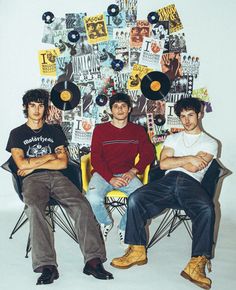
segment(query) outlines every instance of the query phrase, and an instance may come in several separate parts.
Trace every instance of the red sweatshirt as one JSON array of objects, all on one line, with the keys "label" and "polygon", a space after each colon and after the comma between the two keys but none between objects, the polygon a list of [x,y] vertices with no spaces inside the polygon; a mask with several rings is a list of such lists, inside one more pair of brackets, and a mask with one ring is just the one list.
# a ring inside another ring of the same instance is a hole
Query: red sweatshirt
[{"label": "red sweatshirt", "polygon": [[[142,126],[128,122],[124,128],[118,128],[114,126],[109,122],[107,122],[96,126],[93,133],[91,148],[91,160],[93,168],[93,172],[97,172],[108,182],[110,181],[114,174],[122,174],[134,167],[142,174],[146,166],[154,160],[154,148],[151,142],[150,142],[147,134]],[[138,163],[134,166],[135,158],[139,152],[140,158]]]}]

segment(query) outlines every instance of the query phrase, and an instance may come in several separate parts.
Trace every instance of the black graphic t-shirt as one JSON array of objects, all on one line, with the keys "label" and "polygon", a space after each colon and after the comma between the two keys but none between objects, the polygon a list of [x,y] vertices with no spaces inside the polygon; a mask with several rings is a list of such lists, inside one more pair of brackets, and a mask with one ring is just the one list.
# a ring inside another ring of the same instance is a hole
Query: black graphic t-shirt
[{"label": "black graphic t-shirt", "polygon": [[66,146],[67,142],[66,138],[62,130],[58,127],[44,123],[43,127],[37,131],[32,129],[25,124],[22,125],[12,130],[10,134],[6,148],[10,153],[12,148],[19,148],[23,150],[25,158],[39,157],[48,154],[55,153],[55,148],[62,145]]}]

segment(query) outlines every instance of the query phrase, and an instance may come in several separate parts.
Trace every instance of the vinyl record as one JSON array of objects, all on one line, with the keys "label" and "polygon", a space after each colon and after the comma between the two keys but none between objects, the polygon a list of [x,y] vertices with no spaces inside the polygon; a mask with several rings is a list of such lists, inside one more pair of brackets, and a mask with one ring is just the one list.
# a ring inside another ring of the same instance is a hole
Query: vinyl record
[{"label": "vinyl record", "polygon": [[154,123],[158,126],[163,126],[165,124],[166,120],[164,115],[159,114],[157,115],[156,115],[154,119]]},{"label": "vinyl record", "polygon": [[105,106],[107,104],[108,98],[106,95],[102,94],[101,94],[97,96],[96,99],[96,104],[99,106]]},{"label": "vinyl record", "polygon": [[71,110],[75,108],[78,104],[80,100],[81,94],[79,89],[74,83],[67,81],[63,81],[54,85],[52,89],[50,94],[52,103],[59,109],[62,110]]},{"label": "vinyl record", "polygon": [[71,42],[76,42],[80,39],[80,35],[78,31],[77,30],[73,30],[69,32],[68,35],[68,40]]},{"label": "vinyl record", "polygon": [[114,59],[111,63],[112,68],[116,71],[121,71],[123,69],[124,65],[123,61],[119,59]]},{"label": "vinyl record", "polygon": [[42,19],[46,24],[48,24],[52,23],[55,19],[54,14],[52,12],[48,11],[44,13],[43,12]]},{"label": "vinyl record", "polygon": [[164,98],[166,96],[170,89],[171,84],[169,79],[167,75],[161,72],[157,71],[154,71],[149,73],[144,76],[141,82],[141,90],[144,96],[149,99],[152,100],[160,100]]},{"label": "vinyl record", "polygon": [[107,9],[107,13],[111,16],[115,16],[118,15],[119,11],[119,9],[118,5],[114,4],[110,4],[112,5],[109,5]]},{"label": "vinyl record", "polygon": [[148,21],[150,24],[154,24],[158,22],[159,18],[159,16],[157,12],[150,12],[147,17]]}]

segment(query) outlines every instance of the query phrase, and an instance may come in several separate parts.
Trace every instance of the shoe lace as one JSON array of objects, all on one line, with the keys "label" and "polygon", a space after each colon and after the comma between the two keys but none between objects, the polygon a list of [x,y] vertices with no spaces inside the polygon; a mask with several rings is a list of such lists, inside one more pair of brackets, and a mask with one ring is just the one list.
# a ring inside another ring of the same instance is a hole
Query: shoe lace
[{"label": "shoe lace", "polygon": [[130,255],[130,254],[133,250],[132,251],[132,246],[130,246],[126,249],[125,253],[123,257],[126,257]]},{"label": "shoe lace", "polygon": [[212,267],[211,260],[207,260],[207,266],[208,272],[212,272]]},{"label": "shoe lace", "polygon": [[198,268],[205,273],[205,264],[207,267],[208,272],[210,272],[212,271],[212,267],[211,260],[208,260],[205,256],[201,256],[203,257],[200,257],[200,259],[196,266],[196,268]]}]

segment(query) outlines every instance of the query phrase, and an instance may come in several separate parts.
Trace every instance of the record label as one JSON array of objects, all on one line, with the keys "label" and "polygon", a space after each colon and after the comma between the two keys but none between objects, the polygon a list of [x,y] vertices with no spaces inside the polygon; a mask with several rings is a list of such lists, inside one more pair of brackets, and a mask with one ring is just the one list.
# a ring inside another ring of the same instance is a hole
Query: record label
[{"label": "record label", "polygon": [[79,88],[74,83],[67,81],[63,81],[54,85],[50,93],[52,103],[59,109],[62,110],[71,110],[75,108],[78,104],[80,100],[81,94]]},{"label": "record label", "polygon": [[114,4],[110,4],[112,5],[109,5],[107,9],[107,13],[111,16],[117,16],[119,12],[119,8],[118,5]]},{"label": "record label", "polygon": [[161,83],[158,81],[152,81],[150,85],[150,89],[153,91],[159,91],[161,88]]},{"label": "record label", "polygon": [[43,12],[42,19],[46,24],[48,24],[52,23],[55,19],[54,14],[52,12],[48,11],[44,13]]},{"label": "record label", "polygon": [[141,82],[141,90],[144,96],[149,99],[152,100],[160,100],[164,98],[168,93],[170,89],[171,85],[170,81],[167,75],[161,72],[157,71],[152,71],[144,76]]}]

